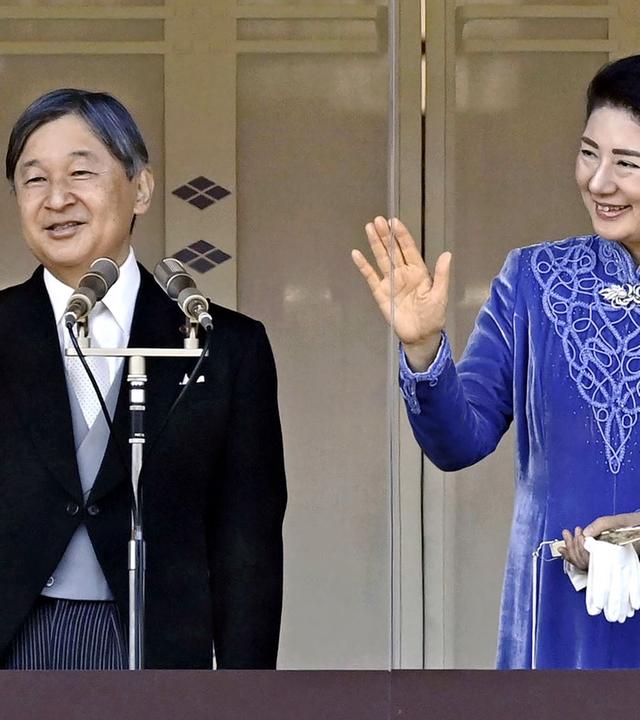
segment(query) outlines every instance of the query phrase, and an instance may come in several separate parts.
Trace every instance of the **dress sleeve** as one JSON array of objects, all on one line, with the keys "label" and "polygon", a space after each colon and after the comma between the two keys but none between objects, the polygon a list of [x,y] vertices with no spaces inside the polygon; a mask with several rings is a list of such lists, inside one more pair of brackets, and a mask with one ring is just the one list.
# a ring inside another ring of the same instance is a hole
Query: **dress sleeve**
[{"label": "dress sleeve", "polygon": [[451,358],[451,350],[447,334],[442,332],[441,341],[435,358],[425,372],[414,372],[409,365],[404,348],[400,345],[399,367],[400,381],[400,388],[408,410],[411,414],[420,414],[421,410],[416,391],[417,383],[426,381],[435,384],[445,365]]},{"label": "dress sleeve", "polygon": [[493,451],[513,418],[513,386],[515,303],[519,273],[521,250],[514,250],[508,256],[500,273],[493,281],[489,298],[481,310],[460,362],[456,365],[453,360],[448,340],[445,333],[436,360],[425,373],[412,373],[408,367],[403,368],[401,358],[400,381],[410,421],[416,439],[429,459],[441,469],[451,471],[472,465]]}]

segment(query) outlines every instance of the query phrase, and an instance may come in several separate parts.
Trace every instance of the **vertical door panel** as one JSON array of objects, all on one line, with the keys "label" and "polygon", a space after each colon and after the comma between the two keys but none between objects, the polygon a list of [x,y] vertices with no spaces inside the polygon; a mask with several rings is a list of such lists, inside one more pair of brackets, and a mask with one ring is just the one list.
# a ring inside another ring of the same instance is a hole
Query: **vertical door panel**
[{"label": "vertical door panel", "polygon": [[389,588],[388,433],[386,414],[387,330],[349,256],[351,247],[365,247],[363,224],[375,214],[386,212],[386,61],[383,55],[326,56],[301,54],[289,56],[250,55],[241,57],[238,68],[238,260],[239,309],[266,322],[278,363],[290,500],[285,532],[286,566],[281,668],[387,668],[389,660]]}]

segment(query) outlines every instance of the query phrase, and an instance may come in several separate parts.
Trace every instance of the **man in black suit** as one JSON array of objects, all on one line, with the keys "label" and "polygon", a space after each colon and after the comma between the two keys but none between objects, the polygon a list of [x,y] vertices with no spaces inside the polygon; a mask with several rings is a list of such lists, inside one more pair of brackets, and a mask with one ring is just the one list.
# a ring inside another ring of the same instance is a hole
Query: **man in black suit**
[{"label": "man in black suit", "polygon": [[[135,218],[148,209],[154,185],[143,140],[126,108],[108,94],[60,89],[37,98],[14,125],[7,153],[7,176],[15,191],[25,241],[41,264],[27,282],[0,292],[0,375],[5,381],[0,439],[0,665],[7,668],[79,669],[126,667],[127,547],[130,531],[131,492],[128,471],[117,448],[128,450],[128,395],[121,361],[111,359],[96,369],[114,413],[115,437],[109,437],[91,408],[92,399],[63,348],[68,344],[61,318],[66,300],[94,258],[109,256],[121,266],[121,276],[89,319],[95,345],[127,343],[132,347],[181,347],[183,316],[142,267],[137,266],[129,243]],[[157,668],[211,668],[213,643],[218,668],[273,668],[276,662],[282,597],[282,525],[286,494],[275,368],[269,343],[261,323],[213,304],[212,350],[195,382],[145,459],[142,472],[147,559],[145,667]],[[148,360],[146,433],[153,440],[194,362],[181,359]]]}]

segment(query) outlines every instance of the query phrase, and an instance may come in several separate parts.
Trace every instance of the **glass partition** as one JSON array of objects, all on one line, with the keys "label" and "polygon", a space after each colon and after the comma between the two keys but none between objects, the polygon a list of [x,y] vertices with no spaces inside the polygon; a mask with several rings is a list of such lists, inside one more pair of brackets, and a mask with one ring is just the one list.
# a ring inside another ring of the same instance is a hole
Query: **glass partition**
[{"label": "glass partition", "polygon": [[[349,256],[353,247],[369,251],[362,226],[376,215],[400,216],[412,232],[431,268],[443,249],[454,253],[447,327],[455,358],[460,356],[491,282],[512,248],[590,230],[574,184],[573,167],[587,81],[609,57],[633,51],[638,22],[631,3],[558,2],[551,4],[408,0],[350,0],[330,4],[304,0],[191,0],[101,1],[73,7],[62,1],[25,4],[14,0],[3,5],[0,39],[1,130],[5,140],[18,113],[38,94],[56,87],[72,86],[111,91],[131,109],[146,137],[157,182],[152,211],[135,226],[134,244],[139,261],[151,269],[164,254],[184,258],[202,289],[215,301],[263,322],[276,358],[289,494],[285,528],[285,581],[279,667],[289,669],[352,669],[493,667],[503,570],[513,503],[513,441],[509,433],[492,456],[467,470],[444,474],[423,458],[412,436],[398,390],[398,346]],[[14,200],[8,188],[0,197],[3,214],[1,284],[4,288],[23,280],[36,265],[22,241]]]},{"label": "glass partition", "polygon": [[[388,330],[350,258],[351,247],[366,248],[363,225],[375,215],[387,213],[389,129],[387,3],[368,0],[341,3],[173,0],[137,2],[101,2],[79,7],[47,2],[7,5],[3,17],[10,19],[0,39],[0,82],[3,92],[0,126],[5,141],[17,114],[40,93],[60,86],[111,91],[131,109],[146,137],[157,182],[152,211],[136,224],[133,239],[137,257],[149,270],[166,254],[183,258],[199,285],[214,301],[251,316],[265,324],[277,364],[289,499],[284,529],[285,579],[279,667],[289,669],[386,669],[390,667],[391,530],[389,464],[390,442],[388,368],[397,355]],[[1,283],[4,288],[25,279],[37,264],[23,244],[13,197],[7,187],[0,197],[3,218]]]},{"label": "glass partition", "polygon": [[[617,49],[615,38],[625,34],[612,20],[611,7],[585,8],[586,3],[559,2],[544,7],[531,3],[427,3],[422,3],[425,44],[423,75],[425,121],[422,145],[424,164],[424,252],[429,264],[445,249],[453,251],[447,327],[455,360],[462,354],[479,309],[489,295],[489,287],[510,249],[590,231],[590,223],[574,181],[574,164],[584,120],[585,90],[593,74]],[[465,470],[444,473],[423,458],[421,524],[407,540],[412,548],[423,548],[424,664],[430,668],[495,668],[500,599],[514,500],[514,437],[510,430],[490,457]],[[400,453],[400,485],[414,477],[415,461]],[[413,442],[400,412],[396,427],[400,445]],[[418,573],[411,570],[402,582],[420,584]],[[407,509],[402,518],[416,520],[416,513]]]}]

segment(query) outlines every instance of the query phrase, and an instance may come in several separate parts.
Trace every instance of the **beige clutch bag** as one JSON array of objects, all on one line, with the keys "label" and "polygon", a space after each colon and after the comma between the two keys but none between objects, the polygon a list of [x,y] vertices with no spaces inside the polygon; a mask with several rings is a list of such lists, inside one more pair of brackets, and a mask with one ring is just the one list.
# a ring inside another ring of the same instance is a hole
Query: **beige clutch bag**
[{"label": "beige clutch bag", "polygon": [[[604,531],[595,539],[607,542],[611,544],[622,546],[640,541],[640,525],[621,528]],[[558,550],[565,547],[565,542],[562,540],[557,540],[551,544],[551,553],[552,557],[559,557],[560,554]]]}]

